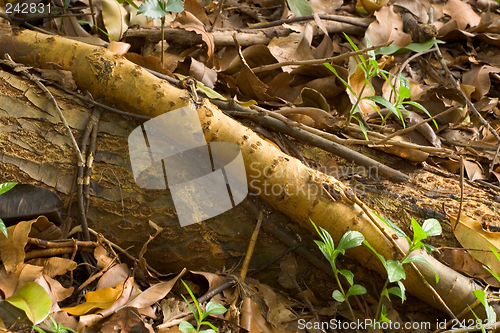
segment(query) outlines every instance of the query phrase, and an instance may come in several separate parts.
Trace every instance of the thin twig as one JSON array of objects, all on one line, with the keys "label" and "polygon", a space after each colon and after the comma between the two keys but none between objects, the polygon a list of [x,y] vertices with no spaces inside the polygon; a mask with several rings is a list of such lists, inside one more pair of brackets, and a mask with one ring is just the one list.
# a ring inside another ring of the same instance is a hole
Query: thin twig
[{"label": "thin twig", "polygon": [[[304,21],[309,21],[314,20],[314,15],[306,15],[304,16],[296,17],[288,19],[284,19],[275,21],[269,23],[261,24],[256,24],[249,27],[249,29],[259,29],[277,26],[284,24],[286,24]],[[327,20],[339,22],[349,24],[366,28],[368,27],[370,23],[358,22],[349,18],[349,17],[337,15],[328,15],[318,14],[319,18],[323,20]]]},{"label": "thin twig", "polygon": [[463,205],[464,185],[464,166],[463,155],[461,155],[460,158],[460,200],[459,209],[456,220],[455,226],[454,227],[454,233],[459,223],[461,216],[462,209]]},{"label": "thin twig", "polygon": [[252,71],[255,73],[266,71],[268,71],[286,66],[292,65],[296,66],[305,65],[313,65],[327,63],[335,62],[349,58],[349,57],[364,54],[369,51],[388,46],[392,43],[392,41],[373,46],[365,49],[353,52],[344,53],[337,56],[326,58],[320,59],[304,60],[300,61],[296,60],[288,61],[256,67],[252,68]]}]

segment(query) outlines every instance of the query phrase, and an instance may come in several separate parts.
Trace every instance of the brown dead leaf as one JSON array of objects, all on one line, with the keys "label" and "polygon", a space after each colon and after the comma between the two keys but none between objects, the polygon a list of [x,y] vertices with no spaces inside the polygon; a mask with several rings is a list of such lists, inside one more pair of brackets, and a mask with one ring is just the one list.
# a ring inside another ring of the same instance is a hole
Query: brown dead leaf
[{"label": "brown dead leaf", "polygon": [[464,30],[468,27],[466,26],[473,27],[477,26],[480,22],[480,17],[474,11],[469,4],[463,1],[459,0],[448,0],[446,4],[443,9],[444,13],[450,16],[451,18],[450,22],[455,20],[457,23],[457,28],[460,30]]},{"label": "brown dead leaf", "polygon": [[[280,62],[295,60],[309,60],[314,59],[314,55],[312,53],[312,49],[311,45],[313,34],[313,27],[308,23],[301,33],[292,33],[285,37],[274,37],[268,45],[269,50],[276,59]],[[286,72],[291,72],[293,68],[292,66],[285,66],[281,68]]]},{"label": "brown dead leaf", "polygon": [[215,48],[215,42],[213,34],[209,33],[206,29],[204,24],[196,17],[192,13],[185,11],[181,12],[183,13],[178,14],[175,20],[171,23],[171,27],[184,29],[188,31],[193,31],[198,34],[202,36],[202,40],[204,41],[207,46],[207,54],[208,58],[211,58],[214,52]]},{"label": "brown dead leaf", "polygon": [[72,295],[74,288],[75,287],[64,288],[59,281],[56,280],[46,275],[43,276],[50,289],[51,293],[57,303],[64,300]]},{"label": "brown dead leaf", "polygon": [[271,96],[266,93],[268,86],[262,82],[248,66],[247,64],[244,64],[236,80],[237,85],[241,92],[248,98],[263,101],[271,100]]},{"label": "brown dead leaf", "polygon": [[96,289],[101,289],[107,287],[115,288],[118,284],[120,282],[126,279],[129,275],[129,269],[127,263],[122,263],[116,265],[111,268],[105,273],[102,275],[97,284]]},{"label": "brown dead leaf", "polygon": [[7,272],[9,273],[14,271],[18,265],[24,263],[25,253],[24,249],[27,243],[29,235],[32,229],[32,225],[35,226],[38,224],[38,230],[42,230],[54,224],[50,223],[44,216],[41,216],[35,220],[19,222],[18,224],[11,226],[7,228],[8,238],[6,238],[1,232],[0,237],[0,254],[4,266]]},{"label": "brown dead leaf", "polygon": [[497,252],[500,252],[500,233],[489,233],[482,228],[480,222],[461,213],[460,221],[456,227],[456,216],[446,213],[450,220],[455,236],[461,245],[468,250],[471,255],[476,259],[489,267],[495,274],[500,274],[500,261],[497,260],[494,254],[490,251],[490,247],[494,248]]},{"label": "brown dead leaf", "polygon": [[199,20],[206,25],[210,27],[211,23],[206,13],[204,8],[201,6],[197,0],[184,0],[184,10],[191,13],[192,14]]},{"label": "brown dead leaf", "polygon": [[127,304],[126,305],[127,307],[142,308],[149,306],[162,299],[170,292],[174,285],[177,281],[187,271],[184,268],[176,277],[171,280],[165,282],[161,282],[150,287],[144,291]]},{"label": "brown dead leaf", "polygon": [[436,250],[438,258],[443,261],[449,266],[453,269],[464,274],[477,279],[480,279],[491,285],[495,287],[500,288],[500,282],[490,274],[487,270],[483,268],[483,264],[477,260],[472,257],[469,252],[464,249],[458,248],[440,248],[438,253]]},{"label": "brown dead leaf", "polygon": [[371,23],[367,29],[365,34],[365,38],[370,41],[372,45],[393,41],[393,44],[401,47],[405,47],[412,42],[411,35],[403,32],[403,22],[401,18],[393,9],[393,5],[389,5],[381,9],[374,14],[377,20]]},{"label": "brown dead leaf", "polygon": [[471,181],[485,179],[484,175],[482,174],[484,173],[482,167],[477,161],[467,160],[464,159],[463,164],[464,162],[464,167],[466,171],[468,179]]},{"label": "brown dead leaf", "polygon": [[492,73],[500,73],[500,68],[494,67],[487,65],[481,66],[472,66],[474,67],[463,75],[463,82],[474,87],[475,87],[475,91],[470,95],[475,99],[479,100],[489,92],[491,85],[489,74]]},{"label": "brown dead leaf", "polygon": [[398,7],[403,8],[408,11],[412,13],[418,20],[419,22],[424,23],[428,23],[429,19],[428,13],[428,9],[421,1],[415,0],[396,0],[393,4]]},{"label": "brown dead leaf", "polygon": [[56,276],[65,274],[67,271],[71,271],[75,269],[78,264],[74,261],[69,259],[57,257],[51,257],[49,258],[39,258],[30,260],[28,263],[33,265],[42,266],[43,268],[43,274],[44,274],[52,278]]},{"label": "brown dead leaf", "polygon": [[113,314],[111,317],[104,320],[100,332],[105,333],[113,333],[117,332],[126,333],[149,333],[149,330],[145,326],[144,322],[139,314],[136,309],[132,308],[124,308]]},{"label": "brown dead leaf", "polygon": [[123,35],[128,28],[128,14],[124,7],[118,1],[110,0],[102,0],[102,17],[107,33],[116,41],[120,41]]},{"label": "brown dead leaf", "polygon": [[276,333],[280,331],[271,326],[263,317],[259,307],[252,299],[248,297],[243,299],[243,302],[241,312],[241,326],[251,333]]}]

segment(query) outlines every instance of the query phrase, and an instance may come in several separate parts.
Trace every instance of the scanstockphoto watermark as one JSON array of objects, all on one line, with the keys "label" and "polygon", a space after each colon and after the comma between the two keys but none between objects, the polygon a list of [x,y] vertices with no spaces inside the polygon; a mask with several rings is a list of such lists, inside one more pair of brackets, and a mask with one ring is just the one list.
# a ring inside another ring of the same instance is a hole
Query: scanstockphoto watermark
[{"label": "scanstockphoto watermark", "polygon": [[[276,169],[269,165],[262,166],[257,162],[250,163],[248,182],[249,194],[259,196],[299,196],[310,199],[315,198],[323,192],[322,184],[311,182],[304,186],[295,186],[296,184],[287,183],[283,184],[273,181],[272,183],[262,179],[266,179],[271,177],[275,180],[284,179],[288,177],[286,168]],[[315,170],[329,175],[340,180],[357,176],[367,177],[373,180],[378,180],[378,169],[375,165],[368,168],[361,166],[336,166],[332,167],[320,166]],[[360,183],[355,184],[351,184],[351,188],[359,195],[365,194],[365,185]]]},{"label": "scanstockphoto watermark", "polygon": [[304,319],[298,319],[298,328],[310,330],[312,329],[321,330],[349,330],[347,329],[356,330],[364,330],[371,329],[380,330],[378,329],[387,330],[398,330],[402,329],[407,330],[431,330],[432,324],[431,322],[382,322],[369,319],[354,321],[347,321],[333,318],[328,321],[317,322],[315,321],[307,321]]}]

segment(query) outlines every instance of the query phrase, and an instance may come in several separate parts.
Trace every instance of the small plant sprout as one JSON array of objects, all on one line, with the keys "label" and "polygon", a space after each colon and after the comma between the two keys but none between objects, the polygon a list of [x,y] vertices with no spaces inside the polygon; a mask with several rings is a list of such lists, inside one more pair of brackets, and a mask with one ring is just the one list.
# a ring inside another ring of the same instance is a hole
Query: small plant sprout
[{"label": "small plant sprout", "polygon": [[[55,333],[66,333],[71,332],[75,333],[77,332],[73,329],[68,327],[66,327],[61,323],[57,323],[52,316],[49,315],[50,320],[51,318],[50,330]],[[46,333],[46,331],[41,328],[37,326],[33,326],[33,329],[41,333]]]},{"label": "small plant sprout", "polygon": [[[442,230],[441,226],[436,219],[426,219],[421,227],[413,217],[411,221],[413,229],[413,238],[408,237],[404,232],[389,220],[380,216],[375,213],[379,219],[383,220],[389,227],[393,229],[397,236],[405,238],[409,244],[409,249],[405,256],[399,260],[387,260],[376,251],[367,241],[363,241],[363,244],[370,248],[379,258],[387,272],[387,279],[382,289],[377,309],[377,313],[375,319],[381,321],[388,321],[386,309],[382,302],[384,296],[390,299],[389,294],[395,295],[401,298],[402,302],[406,300],[405,293],[405,288],[402,282],[407,276],[403,267],[404,264],[420,262],[427,265],[434,270],[437,284],[440,278],[433,268],[425,258],[412,252],[422,248],[429,252],[436,250],[433,246],[425,244],[421,241],[430,236],[436,236],[441,234]],[[388,287],[391,283],[396,283],[396,286]]]},{"label": "small plant sprout", "polygon": [[[193,301],[195,307],[192,306],[182,294],[184,300],[193,314],[195,319],[197,323],[197,328],[193,327],[193,325],[186,321],[182,321],[179,325],[179,330],[185,333],[214,333],[219,331],[212,323],[204,320],[210,315],[218,314],[222,314],[227,311],[225,307],[220,304],[216,302],[209,301],[202,312],[200,305],[190,289],[186,283],[182,279],[181,281],[187,290]],[[210,327],[210,329],[200,330],[203,325],[206,325]]]},{"label": "small plant sprout", "polygon": [[[385,116],[380,113],[378,108],[373,104],[370,105],[378,112],[382,119],[382,125],[384,125],[389,116],[393,114],[400,119],[405,128],[403,112],[408,113],[406,106],[411,105],[421,110],[430,117],[430,113],[420,104],[416,102],[408,100],[411,96],[409,83],[401,73],[396,78],[399,80],[398,89],[390,81],[389,76],[395,77],[393,74],[380,68],[376,59],[375,50],[367,52],[368,57],[366,60],[364,55],[359,55],[359,61],[355,70],[356,72],[363,73],[364,81],[362,86],[358,93],[354,91],[350,84],[340,76],[334,67],[328,63],[323,63],[327,68],[334,73],[337,78],[344,84],[355,101],[350,109],[348,119],[345,126],[346,130],[353,119],[357,121],[366,139],[368,140],[367,132],[364,121],[364,114],[359,107],[361,100],[368,100],[387,108],[390,112]],[[392,103],[384,97],[375,95],[375,89],[371,83],[371,79],[379,76],[383,77],[389,85],[395,98],[395,102]],[[360,50],[349,37],[344,33],[345,37],[356,52]],[[364,91],[368,88],[372,91],[372,96],[363,96]],[[367,40],[367,46],[371,48],[371,43]],[[437,129],[437,123],[433,120],[433,121]]]},{"label": "small plant sprout", "polygon": [[[354,312],[348,301],[348,297],[356,295],[361,295],[367,293],[366,289],[362,286],[354,283],[354,274],[350,271],[346,269],[337,269],[335,262],[339,254],[345,254],[345,250],[356,247],[362,244],[365,239],[361,233],[357,231],[347,231],[342,237],[336,249],[334,243],[334,242],[330,234],[324,229],[315,225],[313,221],[311,222],[323,241],[314,241],[330,263],[337,284],[339,288],[332,293],[332,297],[337,301],[341,303],[345,301],[353,319],[355,320]],[[339,274],[345,277],[350,286],[346,293],[339,280]]]}]

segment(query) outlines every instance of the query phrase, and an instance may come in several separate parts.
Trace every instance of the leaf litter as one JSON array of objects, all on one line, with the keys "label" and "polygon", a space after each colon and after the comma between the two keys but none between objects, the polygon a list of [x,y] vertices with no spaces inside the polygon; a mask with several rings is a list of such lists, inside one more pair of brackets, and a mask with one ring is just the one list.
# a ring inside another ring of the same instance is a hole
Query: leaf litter
[{"label": "leaf litter", "polygon": [[[290,0],[286,2],[274,0],[200,2],[193,0],[167,2],[167,9],[173,6],[182,13],[167,13],[166,46],[162,50],[159,41],[159,22],[136,12],[143,2],[96,0],[92,1],[66,1],[66,7],[76,16],[64,16],[61,21],[45,18],[37,21],[41,28],[97,45],[104,45],[142,66],[164,74],[189,75],[204,83],[200,87],[209,95],[250,105],[258,103],[298,122],[335,134],[344,139],[363,140],[362,130],[344,126],[350,109],[359,94],[363,97],[382,95],[389,101],[394,102],[388,82],[381,82],[379,77],[367,79],[357,66],[362,59],[354,57],[331,63],[338,77],[320,63],[302,65],[301,61],[318,60],[353,51],[341,32],[346,31],[358,48],[390,42],[390,46],[378,49],[378,59],[378,66],[393,74],[400,73],[410,82],[410,100],[423,106],[430,115],[410,107],[403,120],[407,126],[423,123],[431,116],[448,113],[436,119],[438,129],[426,123],[415,130],[400,133],[396,138],[411,145],[376,144],[385,138],[376,129],[381,127],[381,116],[386,110],[364,98],[359,105],[365,126],[370,130],[367,145],[413,161],[426,162],[452,173],[460,173],[458,154],[465,157],[462,163],[469,181],[484,180],[495,185],[500,181],[500,167],[495,150],[499,143],[488,129],[471,110],[471,104],[494,130],[498,132],[500,115],[498,105],[500,78],[500,20],[498,3],[490,0],[472,1],[448,0],[439,4],[429,1],[399,0],[389,5],[368,0],[348,1]],[[8,238],[0,234],[0,253],[2,260],[0,287],[2,314],[3,328],[24,329],[27,321],[22,318],[18,321],[3,313],[17,313],[11,306],[23,310],[30,322],[48,327],[52,319],[80,332],[144,331],[177,332],[179,323],[191,315],[187,305],[179,296],[186,293],[178,282],[180,278],[202,282],[189,284],[195,289],[208,284],[207,292],[231,280],[228,272],[216,274],[183,270],[175,277],[167,278],[149,270],[143,255],[147,250],[146,242],[134,267],[123,262],[102,236],[94,242],[75,244],[66,257],[49,251],[44,259],[36,253],[35,244],[52,244],[56,239],[37,239],[36,232],[55,226],[44,217],[7,227]],[[280,332],[295,329],[290,324],[301,318],[301,301],[293,301],[250,277],[241,307],[240,327],[252,332]],[[465,248],[500,247],[491,228],[463,216],[458,225],[456,236]],[[498,261],[481,251],[471,252],[472,258],[456,251],[443,254],[456,270],[489,282],[494,281],[476,260],[486,263],[498,273]],[[75,258],[76,252],[86,252],[96,260],[97,271],[83,279],[74,275],[79,265]],[[229,308],[235,296],[225,289],[210,298]],[[333,303],[327,306],[316,305],[322,314],[347,316],[344,309]],[[404,129],[401,119],[391,116],[382,126],[394,133]],[[235,324],[220,316],[212,319],[219,327],[232,328]],[[447,68],[429,51],[436,47],[440,49]],[[470,238],[463,236],[471,232],[480,235],[480,244],[470,244]],[[419,29],[428,30],[430,23],[430,38],[420,43]],[[451,75],[459,82],[463,95],[447,79]],[[16,14],[13,25],[33,16]],[[405,11],[410,12],[418,28],[406,18]],[[285,263],[281,260],[282,272],[292,273]],[[373,88],[361,92],[366,79]],[[92,11],[98,12],[95,19],[97,30],[92,25]],[[254,37],[262,31],[266,44]],[[401,320],[395,309],[389,311],[396,320]],[[303,21],[295,20],[314,13],[312,18]],[[338,78],[350,83],[351,92]],[[310,300],[315,300],[314,293],[308,289]],[[339,16],[351,23],[338,23]],[[62,1],[56,1],[56,8],[62,9]],[[430,8],[434,20],[428,23]],[[270,69],[261,69],[270,65],[279,65]],[[451,220],[456,222],[456,216],[449,215]],[[279,279],[288,280],[286,273]]]}]

